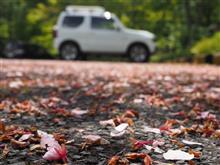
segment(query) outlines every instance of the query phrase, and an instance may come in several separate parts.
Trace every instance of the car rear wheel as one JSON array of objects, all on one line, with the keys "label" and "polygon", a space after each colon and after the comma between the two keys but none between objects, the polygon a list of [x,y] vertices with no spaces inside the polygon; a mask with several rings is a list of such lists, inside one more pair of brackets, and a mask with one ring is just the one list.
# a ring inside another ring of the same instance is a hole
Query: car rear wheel
[{"label": "car rear wheel", "polygon": [[145,45],[140,44],[136,44],[132,46],[129,49],[128,54],[131,61],[136,62],[147,62],[149,59],[150,54],[148,50]]},{"label": "car rear wheel", "polygon": [[63,45],[60,50],[60,57],[65,60],[76,60],[80,58],[80,51],[77,45],[73,43],[67,43]]}]

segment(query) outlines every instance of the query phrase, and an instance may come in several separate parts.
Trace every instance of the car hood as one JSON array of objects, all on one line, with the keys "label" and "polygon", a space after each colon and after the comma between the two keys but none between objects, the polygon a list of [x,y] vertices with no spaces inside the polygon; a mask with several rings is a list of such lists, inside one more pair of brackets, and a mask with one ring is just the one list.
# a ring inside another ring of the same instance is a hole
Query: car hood
[{"label": "car hood", "polygon": [[127,28],[125,31],[130,34],[137,35],[151,39],[154,39],[155,38],[155,34],[154,34],[150,32],[145,30],[141,30],[129,29]]}]

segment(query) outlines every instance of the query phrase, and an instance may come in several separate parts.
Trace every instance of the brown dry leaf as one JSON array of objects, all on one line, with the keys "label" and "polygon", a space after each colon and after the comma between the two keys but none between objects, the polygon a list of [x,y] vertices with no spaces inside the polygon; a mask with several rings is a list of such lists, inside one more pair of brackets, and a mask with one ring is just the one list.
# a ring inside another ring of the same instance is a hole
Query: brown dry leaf
[{"label": "brown dry leaf", "polygon": [[42,148],[40,144],[36,144],[38,145],[34,145],[30,147],[30,151],[36,150],[37,149],[41,149]]},{"label": "brown dry leaf", "polygon": [[144,159],[144,165],[151,165],[152,164],[152,160],[150,156],[146,154],[146,157]]},{"label": "brown dry leaf", "polygon": [[202,154],[201,152],[190,149],[189,150],[189,154],[193,154],[195,158],[200,158]]},{"label": "brown dry leaf", "polygon": [[128,159],[134,160],[138,158],[140,158],[144,159],[146,156],[146,154],[142,153],[129,153],[124,156]]},{"label": "brown dry leaf", "polygon": [[117,165],[120,158],[119,156],[114,156],[108,161],[108,165]]},{"label": "brown dry leaf", "polygon": [[0,130],[3,134],[5,131],[5,126],[4,122],[0,120]]},{"label": "brown dry leaf", "polygon": [[9,141],[12,137],[8,135],[4,135],[6,134],[0,136],[0,142],[2,142]]},{"label": "brown dry leaf", "polygon": [[0,103],[0,111],[4,109],[5,105],[2,103]]},{"label": "brown dry leaf", "polygon": [[9,149],[7,145],[7,143],[4,147],[2,155],[3,158],[6,158],[10,150]]},{"label": "brown dry leaf", "polygon": [[30,144],[28,142],[24,142],[18,141],[14,139],[11,139],[11,143],[12,147],[18,149],[16,148],[21,149],[25,148]]},{"label": "brown dry leaf", "polygon": [[127,111],[122,115],[123,119],[124,117],[131,118],[137,117],[138,118],[139,117],[139,113],[137,111],[130,109],[129,110],[125,110]]},{"label": "brown dry leaf", "polygon": [[195,165],[197,164],[193,161],[191,159],[188,163],[188,165]]},{"label": "brown dry leaf", "polygon": [[213,137],[220,138],[220,129],[218,130],[216,130],[213,135]]}]

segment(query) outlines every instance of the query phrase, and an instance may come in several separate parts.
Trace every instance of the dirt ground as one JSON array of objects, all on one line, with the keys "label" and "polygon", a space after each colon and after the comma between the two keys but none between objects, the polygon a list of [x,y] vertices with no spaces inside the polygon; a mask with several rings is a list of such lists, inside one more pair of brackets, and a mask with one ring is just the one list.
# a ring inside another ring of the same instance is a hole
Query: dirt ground
[{"label": "dirt ground", "polygon": [[[167,164],[214,165],[220,164],[220,66],[179,64],[147,64],[95,62],[74,62],[56,61],[6,60],[0,59],[0,165],[12,164],[19,165],[71,164],[76,165],[106,165],[129,164],[133,165],[152,164],[163,165]],[[67,162],[56,160],[51,161],[43,159],[46,149],[39,146],[41,139],[38,134],[38,130],[51,134],[59,143],[66,145],[67,155]],[[194,156],[193,160],[165,160],[164,153],[171,149],[184,151]],[[114,128],[124,123],[129,125],[119,133]],[[32,134],[26,140],[19,139],[26,134]],[[202,144],[186,144],[183,140],[200,143]],[[156,143],[160,151],[154,148]],[[154,132],[152,128],[155,128],[159,132]],[[96,138],[86,135],[96,135]],[[117,133],[114,137],[112,133]]]}]

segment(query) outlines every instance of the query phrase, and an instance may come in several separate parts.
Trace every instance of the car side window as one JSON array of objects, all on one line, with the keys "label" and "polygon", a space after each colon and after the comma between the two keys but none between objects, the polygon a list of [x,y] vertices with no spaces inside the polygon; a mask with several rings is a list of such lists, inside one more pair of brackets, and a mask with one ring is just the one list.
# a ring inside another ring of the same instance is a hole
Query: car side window
[{"label": "car side window", "polygon": [[64,16],[63,25],[62,23],[63,27],[65,27],[75,28],[81,25],[84,19],[82,16],[66,16],[65,18]]},{"label": "car side window", "polygon": [[107,19],[104,17],[92,17],[91,22],[91,28],[94,29],[104,29],[111,30],[115,29],[115,27],[114,20],[112,19]]}]

